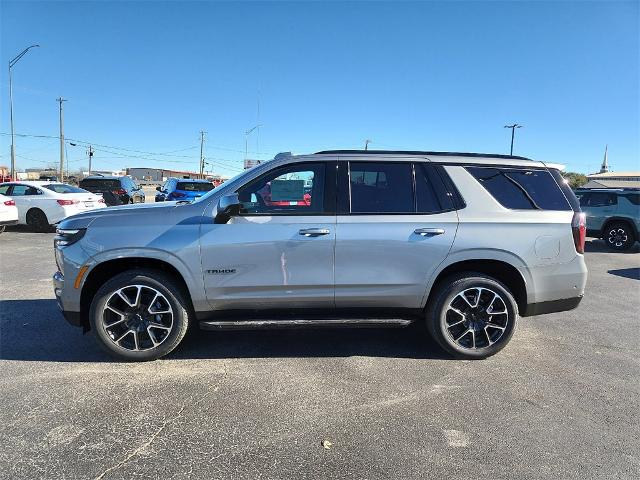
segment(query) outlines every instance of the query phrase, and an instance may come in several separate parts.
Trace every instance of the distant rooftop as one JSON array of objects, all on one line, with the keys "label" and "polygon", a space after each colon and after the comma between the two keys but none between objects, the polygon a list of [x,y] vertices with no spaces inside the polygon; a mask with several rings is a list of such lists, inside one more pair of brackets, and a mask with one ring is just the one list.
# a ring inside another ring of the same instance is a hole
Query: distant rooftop
[{"label": "distant rooftop", "polygon": [[618,179],[618,178],[622,179],[622,177],[626,177],[637,178],[640,182],[640,172],[632,172],[628,171],[626,172],[610,172],[590,174],[586,175],[590,179]]}]

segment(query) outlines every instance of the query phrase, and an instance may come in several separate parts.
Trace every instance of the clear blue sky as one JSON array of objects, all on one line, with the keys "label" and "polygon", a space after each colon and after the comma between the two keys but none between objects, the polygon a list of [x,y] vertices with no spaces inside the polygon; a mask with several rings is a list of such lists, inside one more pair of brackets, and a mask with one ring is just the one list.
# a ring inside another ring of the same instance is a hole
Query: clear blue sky
[{"label": "clear blue sky", "polygon": [[[98,146],[93,168],[116,169],[129,166],[198,167],[200,129],[208,131],[205,155],[217,171],[228,175],[240,169],[244,155],[244,131],[256,124],[258,94],[260,98],[260,151],[265,159],[280,151],[303,153],[330,148],[363,148],[365,138],[373,140],[370,147],[508,153],[510,133],[502,126],[515,121],[526,126],[517,132],[514,154],[567,164],[570,169],[584,172],[597,170],[607,143],[613,170],[640,170],[639,79],[640,61],[639,2],[374,2],[274,3],[266,2],[1,2],[1,133],[9,132],[8,79],[6,62],[25,47],[38,42],[42,48],[32,50],[14,67],[14,98],[16,133],[57,136],[58,130],[57,96],[65,96],[65,136],[118,148],[171,154],[157,156]],[[18,167],[40,166],[58,161],[57,139],[17,138]],[[84,148],[68,146],[71,167],[87,165]],[[1,135],[0,164],[9,165],[9,136]],[[252,135],[249,150],[256,151],[256,138]]]}]

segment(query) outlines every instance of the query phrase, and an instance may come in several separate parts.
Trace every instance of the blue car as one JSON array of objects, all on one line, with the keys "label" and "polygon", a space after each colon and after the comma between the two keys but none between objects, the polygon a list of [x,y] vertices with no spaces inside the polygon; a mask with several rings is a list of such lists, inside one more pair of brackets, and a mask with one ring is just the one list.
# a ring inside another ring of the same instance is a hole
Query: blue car
[{"label": "blue car", "polygon": [[203,195],[214,188],[213,184],[207,180],[185,179],[169,178],[162,186],[156,187],[157,193],[155,197],[155,202],[168,201],[178,201],[183,200],[190,201]]}]

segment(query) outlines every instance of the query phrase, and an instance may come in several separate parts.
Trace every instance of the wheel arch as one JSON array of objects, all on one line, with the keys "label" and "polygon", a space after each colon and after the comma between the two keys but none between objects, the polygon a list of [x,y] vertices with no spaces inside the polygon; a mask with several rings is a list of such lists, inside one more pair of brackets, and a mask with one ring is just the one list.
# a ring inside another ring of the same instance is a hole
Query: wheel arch
[{"label": "wheel arch", "polygon": [[85,331],[89,329],[89,311],[92,300],[100,287],[107,280],[121,273],[132,270],[144,269],[160,271],[174,279],[188,303],[188,307],[193,311],[193,305],[191,295],[187,284],[183,276],[178,269],[166,261],[154,258],[146,257],[127,257],[107,260],[96,265],[90,270],[83,283],[80,298],[80,310],[82,322]]},{"label": "wheel arch", "polygon": [[477,258],[456,261],[443,266],[433,281],[425,302],[425,306],[428,305],[433,293],[437,288],[438,284],[448,277],[454,274],[464,272],[474,272],[483,273],[494,278],[504,284],[513,294],[520,312],[525,311],[528,302],[527,293],[527,282],[521,271],[512,264],[504,260]]},{"label": "wheel arch", "polygon": [[30,214],[34,213],[37,211],[41,212],[44,216],[48,223],[50,222],[49,218],[44,210],[36,206],[32,206],[26,211],[25,216],[25,222],[27,222]]}]

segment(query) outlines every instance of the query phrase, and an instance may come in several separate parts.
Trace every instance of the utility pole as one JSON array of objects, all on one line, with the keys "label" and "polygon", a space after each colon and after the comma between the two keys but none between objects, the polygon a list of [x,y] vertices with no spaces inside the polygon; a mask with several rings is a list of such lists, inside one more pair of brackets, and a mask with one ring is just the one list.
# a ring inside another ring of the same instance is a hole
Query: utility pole
[{"label": "utility pole", "polygon": [[518,128],[522,128],[523,126],[516,123],[515,123],[511,125],[505,125],[504,128],[508,128],[512,130],[511,138],[511,142],[510,155],[513,155],[513,149],[514,141],[515,129]]},{"label": "utility pole", "polygon": [[89,177],[91,175],[92,165],[92,159],[94,152],[91,145],[90,144],[88,152],[89,160],[88,169],[88,173]]},{"label": "utility pole", "polygon": [[201,178],[203,176],[204,166],[203,148],[204,144],[204,136],[206,132],[202,131],[200,131],[201,138],[200,153],[200,160],[199,169]]},{"label": "utility pole", "polygon": [[66,101],[63,97],[59,97],[57,100],[59,103],[59,109],[60,143],[60,176],[59,181],[63,183],[64,177],[64,144],[65,146],[64,139],[64,127],[63,106],[63,102]]},{"label": "utility pole", "polygon": [[371,140],[367,139],[365,141],[365,146],[364,150],[367,151],[368,149],[368,144],[371,143]]}]

